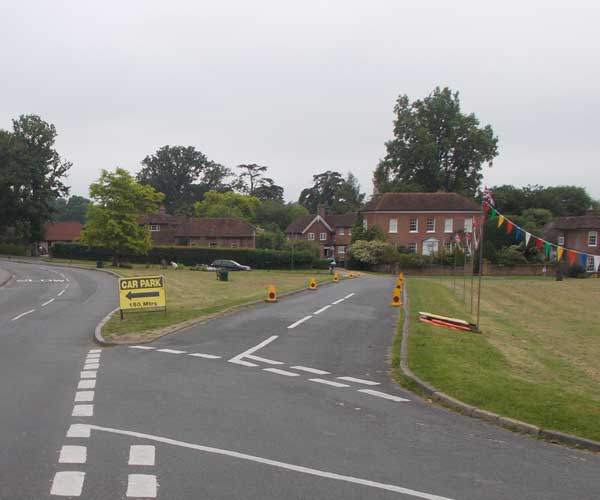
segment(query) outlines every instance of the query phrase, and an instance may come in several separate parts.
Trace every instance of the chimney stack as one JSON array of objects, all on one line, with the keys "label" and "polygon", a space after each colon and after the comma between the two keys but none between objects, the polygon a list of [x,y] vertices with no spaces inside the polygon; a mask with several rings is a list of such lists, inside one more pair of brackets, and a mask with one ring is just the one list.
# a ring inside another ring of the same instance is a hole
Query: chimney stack
[{"label": "chimney stack", "polygon": [[164,204],[161,204],[159,208],[159,214],[161,215],[165,215],[166,213],[166,208]]},{"label": "chimney stack", "polygon": [[317,212],[320,217],[324,219],[325,219],[326,213],[326,208],[324,204],[319,204],[317,208]]}]

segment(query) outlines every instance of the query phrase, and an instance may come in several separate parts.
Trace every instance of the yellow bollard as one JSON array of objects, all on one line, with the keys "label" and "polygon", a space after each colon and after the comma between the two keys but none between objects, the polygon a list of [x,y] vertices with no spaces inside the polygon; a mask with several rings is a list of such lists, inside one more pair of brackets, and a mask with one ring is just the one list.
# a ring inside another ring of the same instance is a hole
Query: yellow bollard
[{"label": "yellow bollard", "polygon": [[402,281],[399,277],[396,282],[395,288],[401,289],[403,285],[403,279]]},{"label": "yellow bollard", "polygon": [[400,307],[402,304],[401,295],[401,291],[399,288],[395,288],[393,293],[392,300],[390,304],[392,306],[396,307]]},{"label": "yellow bollard", "polygon": [[339,275],[336,271],[333,275],[333,281],[334,283],[338,283],[339,281]]},{"label": "yellow bollard", "polygon": [[354,276],[352,272],[349,273],[349,278],[352,279],[354,278]]},{"label": "yellow bollard", "polygon": [[402,272],[400,272],[399,277],[399,279],[404,280],[404,273]]},{"label": "yellow bollard", "polygon": [[309,289],[312,290],[316,290],[317,288],[317,283],[315,278],[311,276],[309,284]]},{"label": "yellow bollard", "polygon": [[269,303],[277,302],[277,294],[275,285],[268,285],[267,297],[266,302],[271,302]]},{"label": "yellow bollard", "polygon": [[357,278],[360,278],[361,277],[361,273],[359,272],[357,272]]}]

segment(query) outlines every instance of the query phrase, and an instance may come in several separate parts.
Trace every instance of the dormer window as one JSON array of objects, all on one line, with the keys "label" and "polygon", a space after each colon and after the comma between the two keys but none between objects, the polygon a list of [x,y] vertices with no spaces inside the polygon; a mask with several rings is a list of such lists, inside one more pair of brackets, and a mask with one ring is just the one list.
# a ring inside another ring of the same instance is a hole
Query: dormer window
[{"label": "dormer window", "polygon": [[160,224],[149,224],[149,231],[154,232],[156,232],[160,231]]}]

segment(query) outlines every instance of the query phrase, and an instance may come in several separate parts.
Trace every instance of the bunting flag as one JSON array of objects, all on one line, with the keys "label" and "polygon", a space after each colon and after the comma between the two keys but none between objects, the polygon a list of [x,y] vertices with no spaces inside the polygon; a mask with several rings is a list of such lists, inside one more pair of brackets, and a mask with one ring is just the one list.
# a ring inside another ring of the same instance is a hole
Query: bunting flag
[{"label": "bunting flag", "polygon": [[530,244],[529,243],[531,237],[531,234],[529,232],[525,232],[525,245],[526,247]]},{"label": "bunting flag", "polygon": [[600,267],[600,256],[594,256],[594,264],[595,272],[598,272]]},{"label": "bunting flag", "polygon": [[581,264],[584,269],[587,270],[587,263],[588,255],[586,254],[581,254]]},{"label": "bunting flag", "polygon": [[564,248],[560,246],[558,246],[557,249],[557,261],[560,262],[562,258],[564,250]]},{"label": "bunting flag", "polygon": [[543,244],[543,240],[539,238],[536,238],[536,249],[539,251],[541,251]]},{"label": "bunting flag", "polygon": [[574,251],[570,250],[567,251],[568,257],[568,261],[570,266],[572,266],[574,263],[576,255]]},{"label": "bunting flag", "polygon": [[503,215],[499,215],[498,222],[498,228],[499,228],[503,225],[505,218]]},{"label": "bunting flag", "polygon": [[515,239],[518,243],[521,239],[521,235],[522,231],[521,228],[517,227],[515,231]]},{"label": "bunting flag", "polygon": [[547,260],[548,259],[550,258],[551,248],[551,244],[548,242],[544,242],[544,248]]},{"label": "bunting flag", "polygon": [[514,224],[510,221],[508,221],[506,231],[507,229],[507,234],[510,235],[514,227]]},{"label": "bunting flag", "polygon": [[[494,207],[490,207],[490,216],[493,220],[496,216],[497,218],[498,213]],[[489,207],[489,205],[484,205],[487,206]]]}]

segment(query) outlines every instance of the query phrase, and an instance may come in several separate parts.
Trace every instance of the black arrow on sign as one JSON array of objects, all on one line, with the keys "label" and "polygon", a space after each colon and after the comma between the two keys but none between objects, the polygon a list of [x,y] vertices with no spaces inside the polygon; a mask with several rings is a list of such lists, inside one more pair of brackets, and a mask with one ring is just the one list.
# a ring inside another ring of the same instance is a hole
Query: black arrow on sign
[{"label": "black arrow on sign", "polygon": [[140,298],[155,297],[159,297],[160,293],[158,291],[152,292],[142,292],[134,293],[130,291],[126,296],[129,300]]}]

